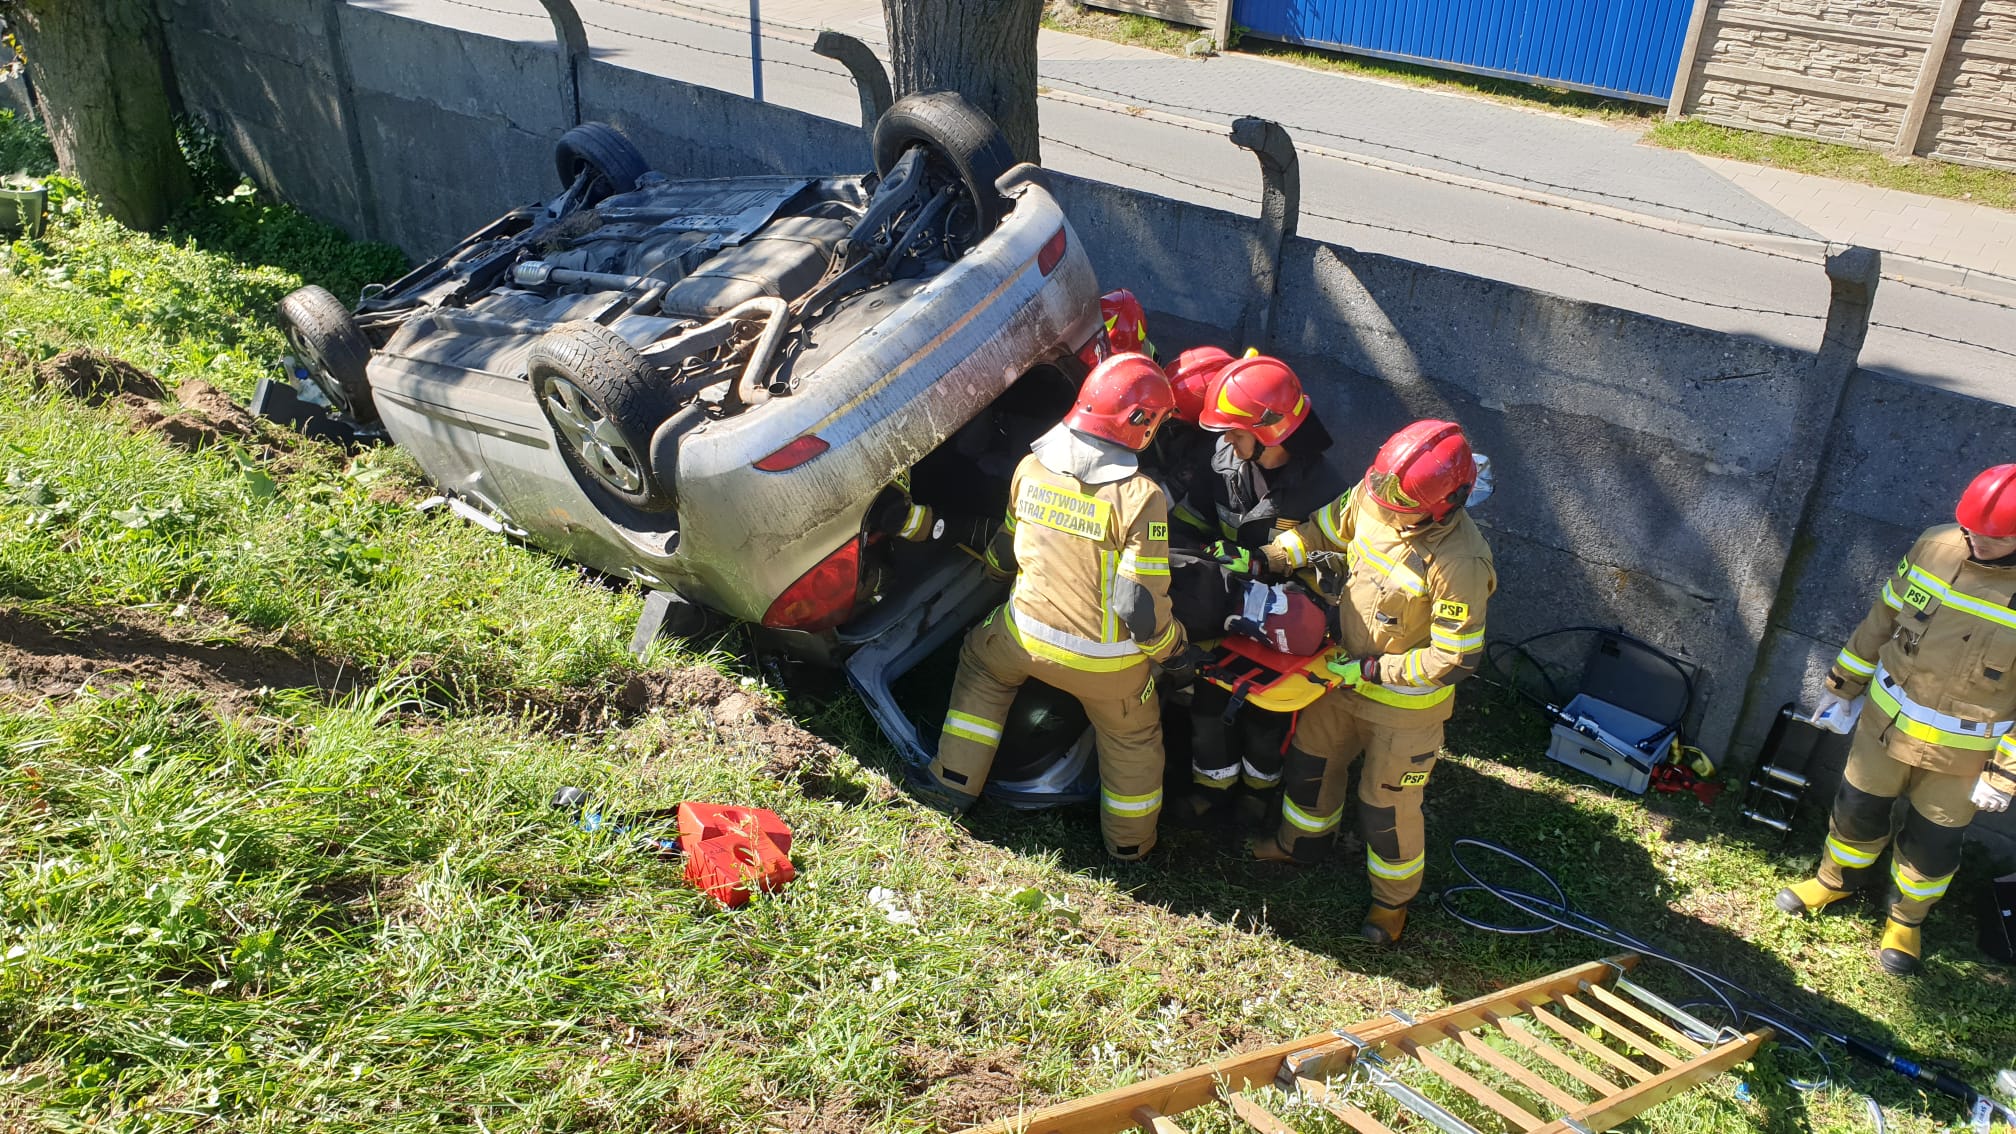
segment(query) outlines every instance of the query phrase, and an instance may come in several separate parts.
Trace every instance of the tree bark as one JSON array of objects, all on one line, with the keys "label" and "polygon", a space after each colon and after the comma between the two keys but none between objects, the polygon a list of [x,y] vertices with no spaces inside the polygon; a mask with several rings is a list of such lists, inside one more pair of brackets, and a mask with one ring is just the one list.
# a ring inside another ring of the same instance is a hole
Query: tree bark
[{"label": "tree bark", "polygon": [[159,228],[193,193],[192,175],[177,143],[172,114],[164,36],[153,0],[11,0],[4,9],[20,42],[60,168],[82,181],[112,217],[137,230]]},{"label": "tree bark", "polygon": [[882,0],[892,53],[892,79],[897,97],[916,91],[954,90],[997,121],[1018,160],[1039,162],[1040,152],[1037,110],[1037,35],[1044,0]]}]

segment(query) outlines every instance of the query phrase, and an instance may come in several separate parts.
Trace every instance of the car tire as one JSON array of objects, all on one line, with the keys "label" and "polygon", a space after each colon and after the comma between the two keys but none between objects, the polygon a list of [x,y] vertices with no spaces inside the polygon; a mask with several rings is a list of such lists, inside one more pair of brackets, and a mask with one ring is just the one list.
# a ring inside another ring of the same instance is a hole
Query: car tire
[{"label": "car tire", "polygon": [[623,135],[611,126],[597,121],[575,126],[562,135],[555,147],[556,169],[563,189],[569,186],[584,169],[595,175],[581,204],[590,206],[612,195],[631,191],[650,168],[641,152]]},{"label": "car tire", "polygon": [[642,512],[668,511],[675,501],[653,474],[649,456],[652,437],[657,427],[677,409],[676,399],[658,382],[652,381],[646,364],[635,348],[610,328],[591,322],[571,322],[545,334],[534,343],[527,356],[527,373],[539,406],[554,431],[560,453],[586,492]]},{"label": "car tire", "polygon": [[991,233],[1005,212],[1005,203],[994,185],[1017,162],[1007,140],[993,120],[953,91],[913,93],[896,101],[876,123],[872,145],[877,173],[885,176],[906,151],[919,143],[930,148],[932,155],[963,183],[975,215],[973,242]]},{"label": "car tire", "polygon": [[314,285],[299,288],[282,299],[278,306],[279,317],[298,363],[339,416],[361,425],[375,422],[378,416],[366,375],[372,349],[348,308],[325,289]]}]

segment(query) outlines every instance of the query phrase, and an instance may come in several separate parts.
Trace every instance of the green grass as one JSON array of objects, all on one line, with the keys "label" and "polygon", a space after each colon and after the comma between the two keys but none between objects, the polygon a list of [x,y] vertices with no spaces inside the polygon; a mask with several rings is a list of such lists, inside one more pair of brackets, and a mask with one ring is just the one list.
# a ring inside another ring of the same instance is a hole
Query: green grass
[{"label": "green grass", "polygon": [[2016,208],[2016,173],[1922,158],[1901,159],[1868,149],[1751,131],[1692,120],[1659,123],[1646,133],[1645,140],[1665,147],[1903,191],[1960,200],[2002,208]]},{"label": "green grass", "polygon": [[[961,825],[919,808],[890,786],[892,759],[852,697],[791,697],[738,685],[771,716],[797,715],[838,746],[812,755],[805,737],[680,703],[567,731],[518,708],[526,701],[602,703],[637,666],[621,651],[637,602],[544,555],[410,505],[425,488],[397,452],[349,455],[296,438],[262,464],[249,447],[184,452],[123,414],[33,385],[30,363],[77,344],[125,353],[175,384],[208,379],[242,396],[279,351],[271,302],[300,279],[291,242],[258,237],[308,221],[243,196],[218,203],[219,228],[160,240],[126,234],[77,203],[40,242],[12,247],[0,291],[0,595],[0,641],[40,626],[81,640],[101,626],[139,628],[163,643],[230,645],[254,662],[236,677],[184,683],[93,678],[39,696],[0,671],[0,1129],[163,1131],[941,1130],[1403,1008],[1417,1013],[1593,958],[1603,950],[1581,938],[1482,936],[1423,903],[1402,950],[1375,950],[1354,936],[1368,893],[1354,854],[1302,872],[1249,864],[1218,835],[1173,830],[1148,864],[1109,863],[1090,807],[1027,814],[984,805]],[[1484,688],[1468,688],[1429,796],[1430,887],[1453,882],[1452,838],[1493,837],[1546,861],[1578,905],[1780,995],[1829,997],[1829,1019],[1955,1066],[1977,1083],[2016,1057],[2011,975],[1977,954],[1963,901],[1934,912],[1927,973],[1909,983],[1873,971],[1874,912],[1864,904],[1807,924],[1776,914],[1771,894],[1812,867],[1813,823],[1782,850],[1746,840],[1728,802],[1712,813],[1688,797],[1620,797],[1547,764],[1541,723]],[[669,862],[545,808],[558,785],[585,785],[619,809],[706,798],[775,808],[793,828],[798,882],[737,912],[715,910]],[[1796,1097],[1785,1082],[1803,1063],[1782,1047],[1631,1125],[1633,1131],[1861,1131],[1860,1088],[1876,1093],[1896,1130],[1930,1134],[1962,1116],[1897,1079],[1839,1066],[1840,1087]],[[338,661],[361,679],[348,693],[264,689],[259,663],[299,655]],[[331,236],[301,242],[330,273],[394,268]],[[1274,1099],[1299,1130],[1327,1134],[1341,1126]],[[664,651],[647,664],[660,679],[694,658]],[[1990,873],[1976,857],[1954,887],[1970,894]],[[1686,996],[1668,973],[1646,982]]]},{"label": "green grass", "polygon": [[1049,29],[1177,55],[1184,55],[1186,47],[1209,32],[1137,14],[1104,11],[1060,0],[1046,3],[1042,18],[1042,26]]}]

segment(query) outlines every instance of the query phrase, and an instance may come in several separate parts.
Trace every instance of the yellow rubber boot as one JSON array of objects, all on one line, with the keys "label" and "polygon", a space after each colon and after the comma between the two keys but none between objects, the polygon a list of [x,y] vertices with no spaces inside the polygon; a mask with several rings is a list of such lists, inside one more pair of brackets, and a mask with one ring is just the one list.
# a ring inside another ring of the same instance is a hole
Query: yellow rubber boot
[{"label": "yellow rubber boot", "polygon": [[1404,929],[1407,918],[1407,907],[1391,908],[1374,903],[1369,907],[1360,931],[1360,937],[1379,945],[1390,946],[1398,942]]},{"label": "yellow rubber boot", "polygon": [[1892,919],[1887,921],[1880,945],[1878,957],[1880,966],[1888,973],[1899,976],[1911,975],[1919,969],[1922,947],[1920,927],[1904,925]]},{"label": "yellow rubber boot", "polygon": [[1848,896],[1849,892],[1828,887],[1815,877],[1783,889],[1779,893],[1776,898],[1777,907],[1788,914],[1805,914],[1818,913],[1827,906]]}]

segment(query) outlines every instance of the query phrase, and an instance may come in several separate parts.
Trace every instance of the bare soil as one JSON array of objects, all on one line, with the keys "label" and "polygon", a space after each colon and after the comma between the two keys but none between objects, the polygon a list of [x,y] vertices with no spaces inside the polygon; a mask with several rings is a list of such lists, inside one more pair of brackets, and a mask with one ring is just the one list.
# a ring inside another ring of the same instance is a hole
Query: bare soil
[{"label": "bare soil", "polygon": [[153,375],[122,359],[88,348],[80,348],[63,352],[38,364],[33,371],[37,387],[55,387],[95,407],[128,396],[156,400],[166,397],[162,384]]},{"label": "bare soil", "polygon": [[336,694],[353,687],[360,675],[326,659],[302,656],[274,645],[238,642],[217,644],[194,639],[201,626],[179,627],[146,611],[125,611],[119,624],[55,624],[12,611],[0,610],[0,699],[36,700],[73,696],[86,687],[104,690],[143,682],[154,690],[197,693],[225,710],[248,710],[259,700],[261,690],[309,688]]},{"label": "bare soil", "polygon": [[300,440],[296,434],[255,417],[223,391],[201,379],[186,380],[174,388],[172,401],[159,378],[123,359],[88,348],[76,348],[39,363],[33,371],[37,386],[58,388],[92,406],[110,406],[126,417],[135,429],[157,433],[173,445],[191,452],[229,442],[246,446],[269,460],[294,448]]},{"label": "bare soil", "polygon": [[622,707],[638,714],[657,707],[673,712],[701,710],[720,742],[741,749],[760,759],[763,772],[777,779],[795,781],[816,794],[832,794],[838,787],[832,775],[839,749],[812,734],[725,675],[708,667],[690,666],[668,672],[640,674],[631,678],[617,699]]}]

